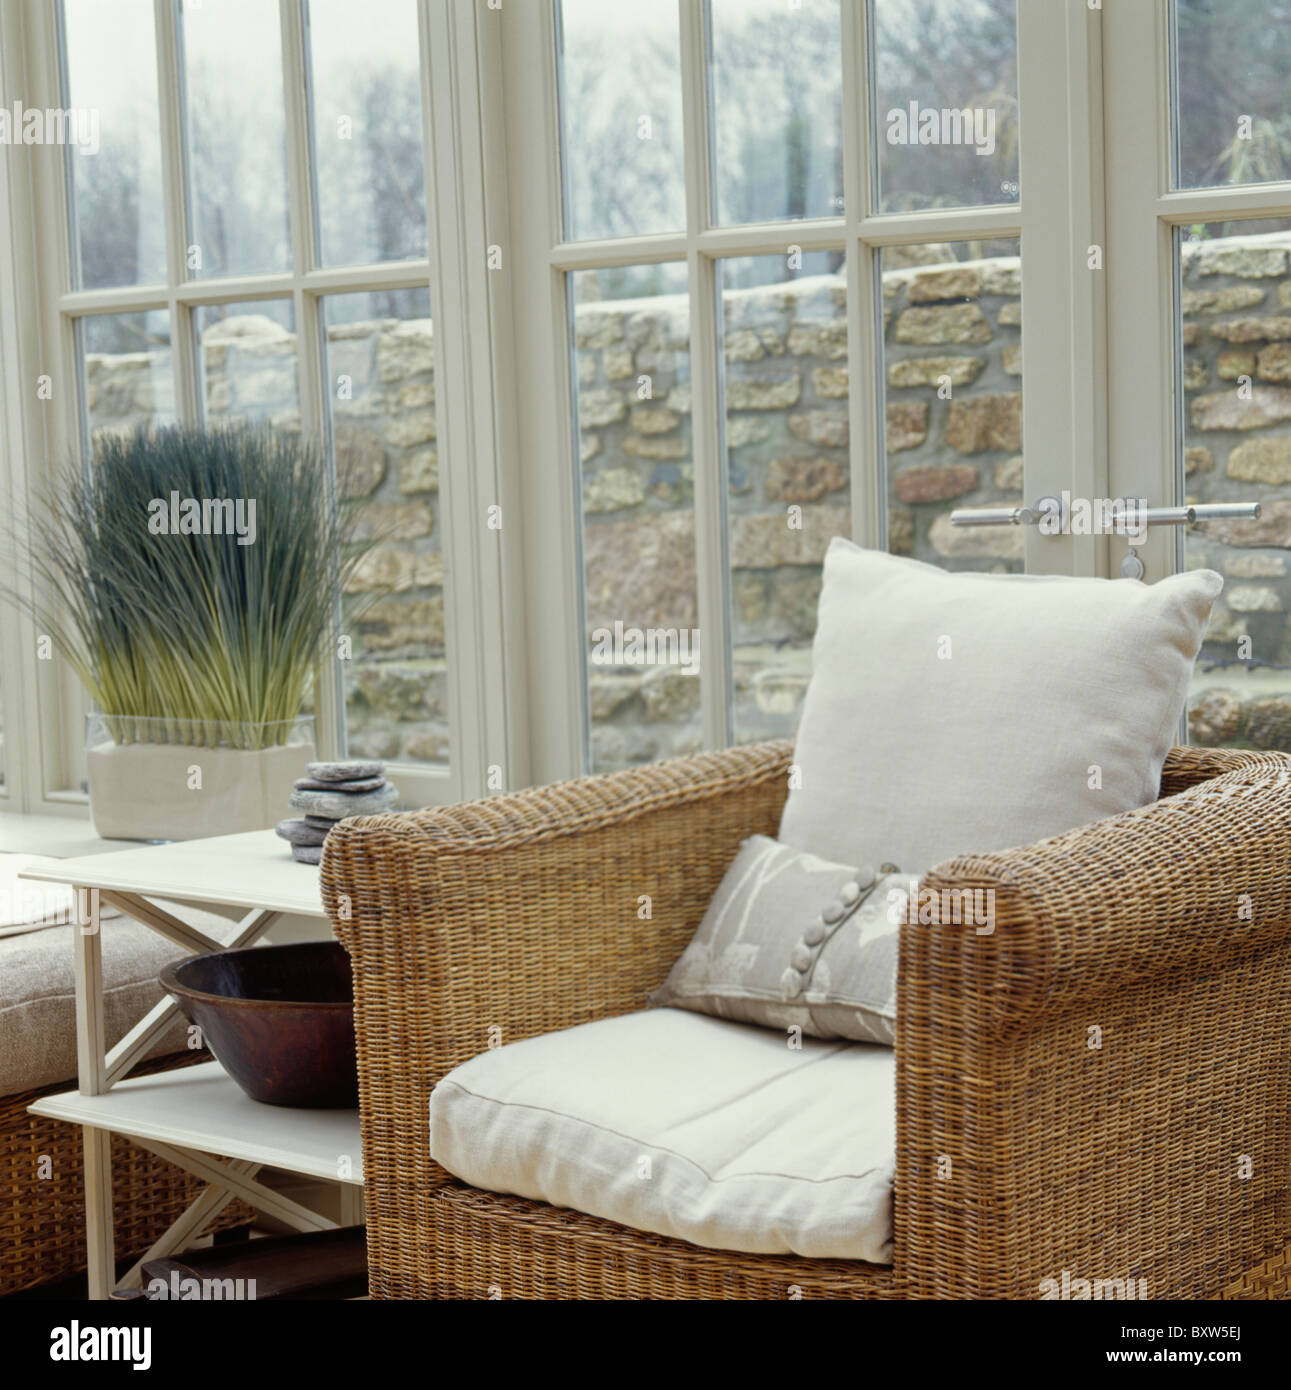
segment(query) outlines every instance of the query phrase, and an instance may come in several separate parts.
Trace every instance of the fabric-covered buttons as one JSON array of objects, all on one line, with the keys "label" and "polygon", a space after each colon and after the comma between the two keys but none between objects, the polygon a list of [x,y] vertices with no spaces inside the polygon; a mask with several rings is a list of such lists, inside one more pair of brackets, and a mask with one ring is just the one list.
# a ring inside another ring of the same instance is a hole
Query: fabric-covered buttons
[{"label": "fabric-covered buttons", "polygon": [[792,998],[801,993],[804,985],[804,976],[791,967],[785,970],[781,977],[781,987],[786,996]]},{"label": "fabric-covered buttons", "polygon": [[846,905],[841,902],[832,902],[823,909],[821,915],[824,922],[830,924],[837,922],[843,917],[846,911]]},{"label": "fabric-covered buttons", "polygon": [[805,929],[803,935],[803,941],[809,946],[817,946],[824,940],[826,933],[824,922],[817,920],[809,924]]},{"label": "fabric-covered buttons", "polygon": [[810,969],[814,959],[814,952],[805,944],[801,942],[793,948],[790,959],[792,967],[797,971],[806,974]]}]

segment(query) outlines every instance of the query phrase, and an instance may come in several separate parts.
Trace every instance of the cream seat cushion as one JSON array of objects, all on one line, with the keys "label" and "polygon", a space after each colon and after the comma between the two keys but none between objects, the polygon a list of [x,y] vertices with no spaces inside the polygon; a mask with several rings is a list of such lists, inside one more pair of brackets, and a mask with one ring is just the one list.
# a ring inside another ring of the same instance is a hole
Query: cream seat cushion
[{"label": "cream seat cushion", "polygon": [[802,1038],[798,1047],[782,1032],[666,1007],[578,1026],[483,1053],[447,1074],[434,1089],[430,1105],[430,1144],[435,1161],[473,1187],[539,1200],[709,1248],[891,1263],[895,1053],[883,1046]]}]

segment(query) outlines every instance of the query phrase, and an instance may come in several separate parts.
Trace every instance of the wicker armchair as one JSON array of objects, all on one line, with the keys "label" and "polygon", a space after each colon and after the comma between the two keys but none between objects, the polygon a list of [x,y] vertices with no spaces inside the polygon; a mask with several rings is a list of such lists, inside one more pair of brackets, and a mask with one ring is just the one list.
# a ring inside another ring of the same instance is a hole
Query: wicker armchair
[{"label": "wicker armchair", "polygon": [[[324,900],[354,964],[372,1294],[376,1298],[613,1298],[899,1298],[1039,1298],[1044,1279],[1145,1278],[1149,1298],[1271,1297],[1287,1292],[1291,1096],[1291,757],[1175,748],[1164,767],[1161,802],[1035,845],[943,863],[924,886],[993,888],[997,929],[914,925],[903,929],[899,983],[894,1263],[891,1267],[709,1250],[530,1201],[469,1188],[436,1166],[428,1153],[427,1097],[436,1080],[500,1036],[506,1042],[638,1009],[684,947],[743,837],[777,830],[791,752],[783,742],[701,756],[442,809],[344,822],[329,836],[323,867]],[[637,917],[641,893],[653,900],[650,920]]]}]

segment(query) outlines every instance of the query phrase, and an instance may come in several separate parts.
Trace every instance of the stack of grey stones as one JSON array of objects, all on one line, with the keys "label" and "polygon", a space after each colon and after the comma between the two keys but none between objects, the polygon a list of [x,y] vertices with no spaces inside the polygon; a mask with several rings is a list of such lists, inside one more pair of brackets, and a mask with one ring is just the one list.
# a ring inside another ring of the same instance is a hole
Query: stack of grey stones
[{"label": "stack of grey stones", "polygon": [[291,844],[293,857],[296,861],[315,865],[320,864],[324,839],[336,823],[349,817],[374,814],[394,808],[398,800],[398,789],[384,777],[384,763],[376,761],[320,762],[308,763],[305,777],[297,780],[289,803],[292,808],[304,813],[303,818],[282,820],[276,827],[276,833]]}]

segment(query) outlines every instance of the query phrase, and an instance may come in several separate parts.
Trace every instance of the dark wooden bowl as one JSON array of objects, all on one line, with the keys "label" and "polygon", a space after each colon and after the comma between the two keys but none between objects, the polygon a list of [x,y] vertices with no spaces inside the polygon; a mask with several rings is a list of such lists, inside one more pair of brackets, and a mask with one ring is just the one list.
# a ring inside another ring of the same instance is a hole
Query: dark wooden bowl
[{"label": "dark wooden bowl", "polygon": [[170,964],[160,972],[160,981],[191,1023],[199,1027],[208,1046],[227,1071],[251,1098],[269,1104],[308,1108],[352,1108],[357,1106],[357,1075],[350,959],[339,942],[320,941],[226,951],[195,956]]}]

